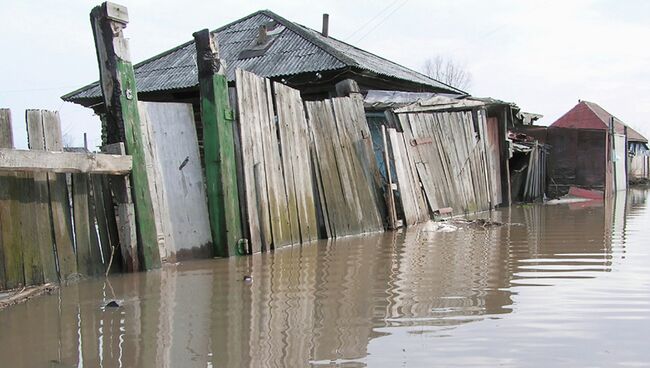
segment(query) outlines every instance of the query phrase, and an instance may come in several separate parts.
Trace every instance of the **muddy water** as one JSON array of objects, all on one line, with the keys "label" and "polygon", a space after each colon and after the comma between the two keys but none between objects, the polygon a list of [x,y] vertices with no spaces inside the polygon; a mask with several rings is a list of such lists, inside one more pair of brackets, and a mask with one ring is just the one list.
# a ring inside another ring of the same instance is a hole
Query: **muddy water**
[{"label": "muddy water", "polygon": [[[0,312],[0,366],[105,367],[281,367],[324,366],[358,367],[537,366],[650,366],[650,209],[646,200],[648,192],[634,191],[607,203],[517,207],[496,212],[492,218],[512,225],[486,229],[464,229],[452,232],[433,232],[422,229],[314,244],[246,258],[191,262],[153,272],[115,276],[107,280],[90,280]],[[121,308],[101,308],[105,300],[120,299]],[[242,282],[244,275],[253,275],[252,283]]]}]

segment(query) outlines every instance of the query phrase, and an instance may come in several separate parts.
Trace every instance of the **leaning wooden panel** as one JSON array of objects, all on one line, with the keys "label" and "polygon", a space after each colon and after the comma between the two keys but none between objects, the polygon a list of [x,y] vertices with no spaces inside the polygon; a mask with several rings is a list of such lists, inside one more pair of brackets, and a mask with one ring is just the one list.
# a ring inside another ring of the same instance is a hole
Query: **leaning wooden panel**
[{"label": "leaning wooden panel", "polygon": [[166,237],[165,246],[168,252],[167,256],[170,261],[187,258],[206,258],[212,256],[212,238],[209,220],[207,198],[205,190],[193,113],[191,104],[171,103],[139,102],[140,116],[150,120],[150,141],[156,181],[155,185],[162,195],[160,202],[164,210],[160,212]]},{"label": "leaning wooden panel", "polygon": [[346,166],[353,189],[351,193],[354,197],[352,203],[359,209],[362,232],[378,231],[383,229],[383,223],[381,214],[379,210],[380,203],[378,198],[382,188],[378,188],[379,172],[376,162],[369,131],[362,102],[354,98],[344,97],[331,99],[337,124],[338,137],[341,147],[340,151],[346,154]]},{"label": "leaning wooden panel", "polygon": [[329,223],[330,236],[334,237],[348,235],[349,223],[349,213],[342,190],[341,178],[338,173],[337,164],[335,154],[335,148],[333,144],[332,133],[335,128],[332,109],[330,103],[323,101],[308,101],[305,103],[308,116],[309,127],[312,133],[314,144],[314,157],[316,161],[313,165],[318,168],[321,187],[318,188],[323,197],[322,204],[326,211],[322,211],[327,215],[327,223]]},{"label": "leaning wooden panel", "polygon": [[[263,83],[251,73],[236,69],[237,106],[239,121],[244,186],[248,219],[244,226],[248,226],[250,237],[249,241],[251,252],[257,252],[270,249],[272,239],[270,218],[266,216],[260,216],[260,208],[268,209],[268,197],[266,175],[261,175],[256,179],[261,182],[256,184],[255,167],[259,164],[258,171],[263,174],[266,172],[263,149],[261,144],[262,140],[262,126],[261,119],[268,119],[268,105]],[[259,187],[260,193],[255,189]]]},{"label": "leaning wooden panel", "polygon": [[401,135],[393,128],[388,129],[388,136],[390,143],[395,168],[396,178],[395,178],[400,195],[400,198],[404,215],[404,221],[407,226],[412,226],[418,222],[418,208],[416,204],[414,187],[410,176],[407,172],[407,167],[408,163],[402,152],[403,141]]},{"label": "leaning wooden panel", "polygon": [[[267,98],[259,101],[266,101],[267,106],[265,111],[267,118],[261,118],[262,128],[262,143],[263,147],[268,189],[269,209],[273,241],[272,247],[274,248],[292,244],[294,243],[291,226],[291,213],[288,208],[287,195],[285,187],[284,175],[280,156],[277,126],[273,109],[273,104],[269,79],[262,79],[262,84]],[[299,242],[299,233],[296,232],[295,244]],[[260,78],[255,75],[254,78]]]},{"label": "leaning wooden panel", "polygon": [[303,243],[318,239],[318,231],[312,174],[310,159],[310,139],[304,107],[299,91],[274,82],[274,90],[279,124],[282,154],[289,207],[290,212],[295,202],[297,224],[299,229],[300,239]]}]

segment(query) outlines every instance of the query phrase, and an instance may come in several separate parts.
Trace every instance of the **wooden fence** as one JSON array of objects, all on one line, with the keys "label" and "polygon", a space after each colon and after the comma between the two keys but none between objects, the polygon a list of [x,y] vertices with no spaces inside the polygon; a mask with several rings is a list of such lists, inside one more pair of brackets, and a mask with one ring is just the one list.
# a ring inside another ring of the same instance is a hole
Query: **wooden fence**
[{"label": "wooden fence", "polygon": [[[129,173],[131,169],[131,156],[63,152],[61,127],[58,113],[44,110],[27,110],[26,116],[29,150],[13,150],[11,115],[9,109],[0,109],[0,289],[8,289],[48,282],[65,281],[77,275],[96,275],[106,273],[112,256],[120,258],[112,263],[118,268],[134,262],[135,250],[122,247],[120,252],[115,251],[120,245],[120,232],[113,204],[110,174],[120,177]],[[129,221],[128,216],[121,215],[121,222]]]},{"label": "wooden fence", "polygon": [[303,103],[298,91],[238,69],[236,75],[239,143],[237,155],[241,158],[240,196],[243,200],[244,234],[250,241],[250,253],[273,249],[285,245],[302,243],[314,240],[319,237],[328,238],[383,230],[383,221],[379,210],[382,198],[377,165],[362,102],[348,97]]},{"label": "wooden fence", "polygon": [[397,171],[397,181],[407,225],[424,220],[428,214],[420,196],[419,185],[423,188],[424,198],[430,210],[434,212],[443,208],[451,207],[455,213],[468,213],[488,210],[500,204],[500,171],[498,157],[490,147],[498,147],[498,138],[489,132],[485,110],[437,112],[433,111],[424,111],[412,112],[406,109],[396,111],[403,130],[403,134],[390,132],[393,156],[401,157],[401,165],[396,162],[396,166],[405,166]]}]

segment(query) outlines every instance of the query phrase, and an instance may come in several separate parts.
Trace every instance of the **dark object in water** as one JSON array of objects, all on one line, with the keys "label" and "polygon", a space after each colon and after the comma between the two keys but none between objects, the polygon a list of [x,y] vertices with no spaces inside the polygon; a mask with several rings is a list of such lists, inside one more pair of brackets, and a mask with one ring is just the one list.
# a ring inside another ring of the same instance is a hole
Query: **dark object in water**
[{"label": "dark object in water", "polygon": [[247,283],[252,283],[253,279],[252,276],[248,275],[245,275],[243,279],[244,282]]},{"label": "dark object in water", "polygon": [[120,307],[120,306],[117,301],[113,300],[112,300],[106,304],[105,307],[110,308],[116,308]]}]

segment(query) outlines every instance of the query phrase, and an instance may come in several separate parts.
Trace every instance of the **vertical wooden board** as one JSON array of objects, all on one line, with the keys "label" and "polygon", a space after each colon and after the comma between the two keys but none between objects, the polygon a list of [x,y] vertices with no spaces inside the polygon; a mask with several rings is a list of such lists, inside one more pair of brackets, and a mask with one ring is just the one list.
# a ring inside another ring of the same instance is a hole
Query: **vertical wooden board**
[{"label": "vertical wooden board", "polygon": [[310,156],[305,153],[310,151],[310,143],[303,104],[299,91],[274,82],[274,90],[280,133],[282,156],[288,203],[290,212],[290,218],[294,218],[291,212],[295,206],[295,219],[297,223],[292,223],[292,237],[299,235],[299,239],[303,242],[316,240],[318,236],[318,230],[316,220],[316,213],[312,183],[312,172],[310,162]]},{"label": "vertical wooden board", "polygon": [[402,149],[403,141],[395,129],[388,129],[388,136],[392,150],[393,160],[395,167],[396,176],[395,180],[397,184],[404,214],[404,218],[406,226],[412,226],[418,222],[418,208],[415,203],[415,195],[412,182],[410,181],[410,177],[407,173],[406,166],[408,163],[402,154]]},{"label": "vertical wooden board", "polygon": [[[300,202],[303,197],[301,194],[304,189],[299,187],[302,176],[306,173],[300,172],[299,161],[296,152],[307,152],[308,147],[303,147],[298,139],[297,131],[299,122],[296,119],[295,113],[297,106],[302,106],[302,101],[299,97],[299,92],[283,85],[274,82],[274,93],[280,143],[281,155],[290,224],[292,238],[297,242],[301,242],[301,221],[299,212]],[[293,98],[292,90],[298,92],[298,99]]]},{"label": "vertical wooden board", "polygon": [[93,216],[95,216],[98,235],[99,244],[104,261],[105,259],[105,264],[108,264],[108,260],[111,254],[111,246],[108,223],[106,206],[106,202],[104,198],[105,190],[104,192],[102,177],[101,175],[89,175],[89,184],[92,188],[94,201]]},{"label": "vertical wooden board", "polygon": [[399,141],[398,145],[403,157],[405,160],[405,167],[411,183],[418,215],[417,222],[424,222],[430,219],[429,211],[424,194],[421,183],[419,179],[413,158],[413,154],[411,150],[411,146],[408,142],[404,133],[399,133]]},{"label": "vertical wooden board", "polygon": [[284,246],[293,243],[290,217],[291,213],[288,209],[287,196],[282,168],[278,143],[278,135],[273,107],[269,80],[253,76],[259,80],[258,82],[261,86],[260,92],[261,112],[263,156],[264,156],[267,181],[267,189],[269,201],[269,211],[271,219],[271,225],[273,240],[273,248]]},{"label": "vertical wooden board", "polygon": [[170,255],[170,248],[174,241],[173,233],[171,230],[170,213],[166,199],[165,186],[165,182],[162,176],[160,164],[153,131],[158,122],[149,116],[148,103],[140,101],[138,103],[138,111],[140,118],[140,127],[142,134],[142,144],[144,156],[144,161],[148,186],[151,194],[151,203],[155,228],[157,248],[161,258],[167,260]]},{"label": "vertical wooden board", "polygon": [[[262,146],[262,125],[261,120],[264,116],[261,111],[262,107],[267,108],[268,104],[262,105],[260,99],[266,99],[266,94],[260,95],[259,91],[262,87],[253,78],[253,74],[236,69],[237,107],[239,114],[239,123],[242,153],[242,162],[246,195],[246,201],[250,239],[251,252],[259,252],[263,249],[270,249],[272,239],[270,218],[266,216],[261,217],[258,208],[268,208],[268,198],[266,176],[262,175],[257,179],[261,181],[257,186],[255,180],[255,165],[262,165],[259,169],[262,174],[266,172]],[[257,188],[262,192],[257,194]]]},{"label": "vertical wooden board", "polygon": [[[51,215],[51,225],[53,228],[53,239],[56,249],[58,264],[59,277],[63,279],[77,272],[76,262],[73,245],[72,224],[69,196],[66,180],[66,174],[47,174],[48,181],[49,204]],[[62,134],[59,113],[55,111],[41,110],[42,119],[44,146],[46,151],[63,151]]]},{"label": "vertical wooden board", "polygon": [[[347,176],[351,186],[352,202],[348,202],[355,206],[359,214],[359,222],[360,230],[355,233],[377,231],[383,229],[383,223],[379,209],[375,189],[375,175],[378,171],[372,148],[365,145],[363,136],[369,138],[370,134],[363,110],[363,106],[357,99],[344,97],[331,99],[336,121],[336,129],[342,150],[345,166],[347,170]],[[337,161],[341,170],[341,161]]]},{"label": "vertical wooden board", "polygon": [[55,174],[50,177],[49,184],[50,202],[52,214],[52,224],[54,232],[54,240],[56,245],[59,273],[61,280],[65,280],[68,276],[78,273],[73,237],[72,218],[72,213],[70,205],[70,195],[65,174]]},{"label": "vertical wooden board", "polygon": [[306,101],[305,105],[308,117],[309,128],[313,136],[314,156],[316,160],[314,166],[318,168],[319,177],[321,180],[321,186],[319,190],[323,198],[322,204],[326,211],[322,211],[327,215],[331,237],[343,236],[347,234],[348,223],[346,217],[347,211],[343,196],[340,178],[337,172],[336,162],[331,134],[331,127],[327,126],[328,122],[332,125],[332,119],[327,118],[332,115],[330,105],[323,101]]},{"label": "vertical wooden board", "polygon": [[333,112],[333,115],[327,116],[325,120],[328,134],[330,134],[334,147],[334,156],[338,174],[340,180],[344,202],[349,222],[347,230],[347,234],[358,234],[364,232],[363,216],[364,216],[361,205],[358,185],[366,185],[366,182],[357,182],[355,162],[356,154],[345,128],[346,118],[342,113],[337,114],[333,110],[333,105],[332,100],[324,100],[330,107],[329,111]]},{"label": "vertical wooden board", "polygon": [[[500,150],[501,142],[498,131],[498,120],[495,118],[487,118],[486,124],[487,128],[486,130],[487,140],[491,182],[492,196],[494,205],[502,204],[502,193],[500,176],[501,174]],[[485,115],[484,111],[481,111],[481,115],[485,121]]]},{"label": "vertical wooden board", "polygon": [[242,231],[242,238],[250,239],[250,227],[248,223],[248,209],[246,192],[244,168],[242,160],[242,140],[240,134],[241,129],[240,124],[241,122],[239,116],[237,90],[235,87],[229,87],[229,95],[230,105],[233,109],[233,140],[236,170],[238,197],[240,208],[240,220]]},{"label": "vertical wooden board", "polygon": [[[13,182],[14,174],[0,172],[0,290],[7,288],[7,276],[6,264],[8,256],[5,252],[9,247],[13,237],[13,231],[11,213],[11,203],[10,188]],[[10,110],[2,108],[0,111],[0,148],[14,148],[13,143],[11,116]],[[11,255],[11,250],[8,251]]]},{"label": "vertical wooden board", "polygon": [[88,180],[88,176],[84,174],[72,174],[74,225],[75,233],[77,268],[79,273],[89,276],[93,276],[99,273],[97,262],[99,250],[96,240],[96,236],[91,233],[91,226],[94,231],[94,224],[90,216],[91,207],[90,206],[90,197]]},{"label": "vertical wooden board", "polygon": [[328,239],[332,237],[332,230],[329,217],[326,200],[323,188],[323,183],[319,161],[314,143],[310,144],[310,162],[313,174],[313,181],[312,183],[314,191],[313,193],[315,201],[316,219],[318,226],[320,238]]},{"label": "vertical wooden board", "polygon": [[[38,265],[33,267],[42,269],[38,272],[43,274],[43,281],[48,282],[57,282],[58,280],[55,257],[55,248],[50,210],[49,189],[49,177],[55,174],[39,173],[33,173],[33,192],[30,198],[32,214],[31,216],[32,222],[28,228],[32,228],[35,233],[33,247],[36,248],[39,254],[38,259]],[[28,137],[28,143],[30,150],[41,151],[46,150],[46,136],[52,132],[50,128],[46,133],[43,123],[43,113],[46,111],[38,110],[26,110],[26,121]],[[28,272],[27,267],[24,271]],[[48,118],[48,122],[52,119]]]},{"label": "vertical wooden board", "polygon": [[0,215],[0,221],[2,224],[2,242],[4,259],[5,285],[7,289],[16,288],[25,285],[25,280],[23,268],[23,255],[20,216],[22,206],[18,198],[20,193],[20,178],[16,174],[4,173],[0,173]]},{"label": "vertical wooden board", "polygon": [[209,220],[208,207],[198,146],[198,141],[191,104],[171,103],[139,102],[141,115],[146,115],[150,123],[150,145],[155,166],[155,186],[159,191],[160,214],[165,238],[165,247],[171,260],[181,257],[207,258],[212,255],[212,238]]}]

